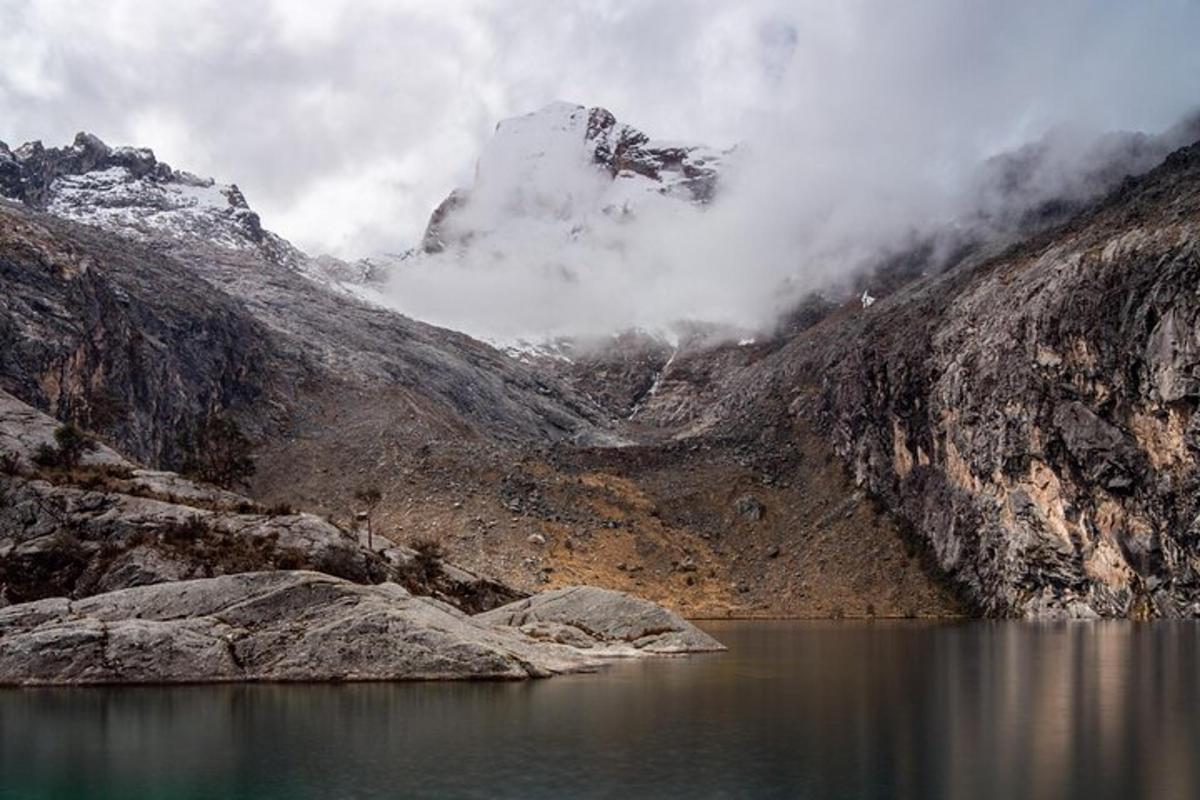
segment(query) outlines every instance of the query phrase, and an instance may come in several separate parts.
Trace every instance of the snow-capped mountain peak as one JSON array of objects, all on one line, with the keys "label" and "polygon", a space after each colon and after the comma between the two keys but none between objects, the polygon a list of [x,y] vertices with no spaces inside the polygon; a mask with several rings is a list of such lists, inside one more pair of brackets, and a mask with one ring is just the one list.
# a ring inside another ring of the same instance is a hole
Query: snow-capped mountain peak
[{"label": "snow-capped mountain peak", "polygon": [[252,210],[237,185],[227,185],[180,170],[158,160],[151,149],[109,146],[93,134],[80,132],[69,147],[47,148],[35,140],[12,151],[0,141],[0,196],[70,220],[110,230],[139,240],[178,243],[198,243],[237,250],[257,250],[278,262],[297,266],[305,257],[285,241],[263,229],[259,215]]},{"label": "snow-capped mountain peak", "polygon": [[538,220],[563,229],[565,235],[574,236],[588,227],[589,217],[600,214],[617,219],[637,214],[640,208],[666,198],[702,205],[713,199],[722,160],[729,152],[694,144],[653,140],[646,133],[619,121],[606,109],[556,101],[533,113],[501,121],[480,156],[473,186],[457,189],[434,211],[423,239],[424,252],[437,253],[452,245],[466,245],[498,225],[500,220]]}]

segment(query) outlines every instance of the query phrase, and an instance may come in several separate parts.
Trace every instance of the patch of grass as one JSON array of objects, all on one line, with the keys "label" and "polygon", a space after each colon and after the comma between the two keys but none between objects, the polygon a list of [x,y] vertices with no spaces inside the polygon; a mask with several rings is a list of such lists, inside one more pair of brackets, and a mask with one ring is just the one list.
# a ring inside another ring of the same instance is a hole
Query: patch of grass
[{"label": "patch of grass", "polygon": [[211,526],[198,515],[194,515],[185,521],[168,522],[159,528],[159,533],[163,541],[172,543],[187,542],[192,542],[200,539],[211,532]]},{"label": "patch of grass", "polygon": [[46,466],[39,464],[38,476],[55,484],[75,486],[88,491],[105,491],[132,494],[132,488],[123,482],[133,477],[133,470],[124,465],[110,464],[79,465],[68,467],[61,464]]}]

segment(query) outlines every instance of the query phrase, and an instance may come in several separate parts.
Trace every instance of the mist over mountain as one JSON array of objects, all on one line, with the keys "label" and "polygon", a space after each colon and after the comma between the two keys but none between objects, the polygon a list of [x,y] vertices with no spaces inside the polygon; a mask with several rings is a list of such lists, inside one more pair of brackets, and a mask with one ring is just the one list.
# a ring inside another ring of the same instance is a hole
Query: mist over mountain
[{"label": "mist over mountain", "polygon": [[[618,3],[476,0],[433,9],[415,0],[297,4],[276,0],[173,6],[125,0],[95,3],[1,3],[0,58],[7,67],[0,77],[0,140],[64,142],[83,129],[106,141],[152,148],[161,159],[192,172],[236,182],[273,229],[302,249],[351,259],[416,246],[432,208],[455,187],[470,183],[475,163],[497,122],[564,100],[598,106],[657,137],[726,146],[749,141],[771,152],[762,168],[811,183],[812,208],[827,208],[830,189],[848,181],[880,197],[867,213],[910,202],[925,189],[952,186],[986,157],[1016,148],[1063,124],[1095,131],[1162,131],[1196,102],[1185,76],[1200,72],[1200,57],[1190,45],[1199,12],[1188,2],[1149,7],[1117,4],[1015,2],[1000,7],[931,0],[916,15],[887,4],[754,0],[735,4],[697,0],[681,12],[674,0]],[[781,181],[773,197],[781,202],[802,187]],[[849,221],[860,214],[848,208],[831,216]]]},{"label": "mist over mountain", "polygon": [[638,328],[677,338],[680,329],[698,321],[726,326],[732,338],[772,330],[780,317],[812,293],[844,295],[886,261],[911,252],[922,262],[908,268],[934,273],[964,247],[1004,241],[1060,221],[1130,177],[1156,166],[1170,151],[1200,137],[1200,116],[1191,114],[1163,132],[1095,132],[1076,127],[1055,129],[1012,151],[996,154],[975,164],[950,186],[931,182],[880,184],[888,169],[856,167],[831,175],[823,165],[753,140],[721,149],[688,142],[660,142],[599,108],[556,102],[538,111],[500,122],[480,156],[472,184],[454,190],[433,212],[419,248],[388,271],[383,301],[410,315],[497,341],[543,341],[565,336],[588,338]]}]

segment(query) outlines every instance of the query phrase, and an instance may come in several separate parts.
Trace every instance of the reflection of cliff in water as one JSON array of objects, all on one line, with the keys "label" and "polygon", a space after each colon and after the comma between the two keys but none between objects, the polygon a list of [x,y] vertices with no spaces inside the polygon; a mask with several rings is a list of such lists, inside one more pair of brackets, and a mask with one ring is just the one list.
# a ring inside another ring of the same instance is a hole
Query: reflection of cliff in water
[{"label": "reflection of cliff in water", "polygon": [[0,775],[10,796],[355,797],[442,796],[519,797],[686,797],[1039,798],[1194,797],[1200,793],[1200,689],[1200,628],[1182,623],[1129,624],[760,622],[711,624],[709,629],[730,646],[729,654],[622,664],[601,673],[526,684],[393,684],[0,691]]}]

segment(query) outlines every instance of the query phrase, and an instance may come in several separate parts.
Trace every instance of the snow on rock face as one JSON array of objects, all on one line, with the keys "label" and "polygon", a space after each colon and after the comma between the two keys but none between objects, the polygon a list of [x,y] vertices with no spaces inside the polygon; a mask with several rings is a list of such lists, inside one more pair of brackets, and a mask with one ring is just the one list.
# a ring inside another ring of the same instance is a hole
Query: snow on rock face
[{"label": "snow on rock face", "polygon": [[557,101],[536,112],[500,122],[478,161],[474,186],[453,191],[433,213],[423,239],[422,250],[433,254],[455,246],[466,246],[515,220],[544,229],[542,233],[573,239],[590,228],[598,215],[617,221],[626,220],[666,200],[704,205],[712,199],[725,151],[685,143],[657,142],[636,128],[619,122],[606,110]]},{"label": "snow on rock face", "polygon": [[203,181],[181,173],[177,180],[161,181],[136,177],[125,167],[115,166],[78,175],[66,175],[56,178],[49,188],[50,199],[45,210],[58,216],[105,228],[147,233],[160,232],[178,236],[192,236],[206,238],[214,244],[232,248],[252,247],[263,238],[256,215],[248,208],[235,187],[218,186],[210,179]]},{"label": "snow on rock face", "polygon": [[99,227],[144,241],[166,241],[172,244],[198,242],[236,250],[257,250],[273,260],[300,268],[307,259],[281,238],[263,229],[258,215],[251,209],[236,185],[225,185],[175,169],[157,159],[150,149],[125,147],[111,148],[92,134],[79,133],[70,147],[45,149],[40,142],[27,143],[14,151],[0,142],[0,195],[60,217]]}]

